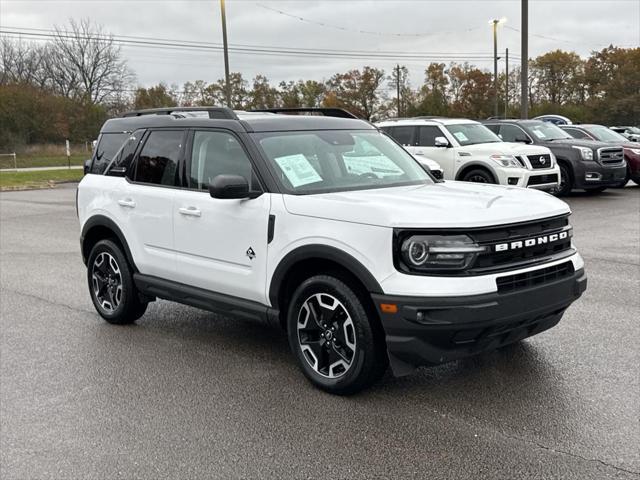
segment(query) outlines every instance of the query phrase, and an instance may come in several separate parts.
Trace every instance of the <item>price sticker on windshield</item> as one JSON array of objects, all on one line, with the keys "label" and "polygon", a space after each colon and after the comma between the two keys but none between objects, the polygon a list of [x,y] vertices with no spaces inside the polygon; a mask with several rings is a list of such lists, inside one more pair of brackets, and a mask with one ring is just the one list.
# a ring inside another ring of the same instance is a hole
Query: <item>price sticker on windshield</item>
[{"label": "price sticker on windshield", "polygon": [[305,185],[322,181],[323,179],[309,162],[304,155],[300,154],[278,157],[274,159],[282,170],[284,174],[294,188]]}]

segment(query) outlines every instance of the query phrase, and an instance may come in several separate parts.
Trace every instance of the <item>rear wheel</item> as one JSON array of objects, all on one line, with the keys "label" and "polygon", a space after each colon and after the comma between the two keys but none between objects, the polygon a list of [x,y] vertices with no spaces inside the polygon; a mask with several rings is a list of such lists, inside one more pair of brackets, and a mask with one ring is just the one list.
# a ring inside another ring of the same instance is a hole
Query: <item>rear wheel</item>
[{"label": "rear wheel", "polygon": [[573,188],[573,177],[571,172],[565,164],[561,163],[559,164],[560,172],[560,183],[557,192],[557,196],[565,196],[569,195]]},{"label": "rear wheel", "polygon": [[491,173],[483,169],[472,169],[463,175],[462,181],[481,183],[495,184],[496,182]]},{"label": "rear wheel", "polygon": [[146,312],[147,302],[141,301],[133,281],[132,274],[125,256],[118,245],[110,240],[103,240],[96,243],[90,253],[87,264],[88,284],[92,301],[99,314],[108,322],[114,324],[131,324]]},{"label": "rear wheel", "polygon": [[322,389],[335,394],[352,394],[366,388],[380,378],[386,369],[387,359],[383,341],[375,327],[375,319],[370,317],[364,303],[351,287],[338,278],[326,275],[317,275],[306,280],[295,290],[290,304],[287,318],[289,343],[303,373],[313,384]]}]

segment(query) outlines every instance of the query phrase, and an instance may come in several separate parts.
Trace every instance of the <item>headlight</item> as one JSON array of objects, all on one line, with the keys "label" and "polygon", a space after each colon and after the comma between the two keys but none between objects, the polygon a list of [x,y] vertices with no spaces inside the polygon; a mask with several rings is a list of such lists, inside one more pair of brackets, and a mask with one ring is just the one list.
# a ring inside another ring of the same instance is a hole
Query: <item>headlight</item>
[{"label": "headlight", "polygon": [[573,148],[578,150],[582,153],[581,154],[583,160],[593,160],[593,151],[591,148],[585,147],[573,146]]},{"label": "headlight", "polygon": [[631,148],[630,151],[637,155],[640,155],[640,149]]},{"label": "headlight", "polygon": [[487,247],[477,245],[470,237],[463,235],[446,236],[442,235],[413,235],[403,241],[401,247],[401,255],[404,262],[410,269],[427,271],[442,270],[463,270],[470,266],[474,261],[478,254],[487,251]]},{"label": "headlight", "polygon": [[514,156],[510,155],[501,155],[495,154],[497,155],[491,155],[490,158],[497,163],[503,167],[514,168],[523,168],[521,164],[516,160]]}]

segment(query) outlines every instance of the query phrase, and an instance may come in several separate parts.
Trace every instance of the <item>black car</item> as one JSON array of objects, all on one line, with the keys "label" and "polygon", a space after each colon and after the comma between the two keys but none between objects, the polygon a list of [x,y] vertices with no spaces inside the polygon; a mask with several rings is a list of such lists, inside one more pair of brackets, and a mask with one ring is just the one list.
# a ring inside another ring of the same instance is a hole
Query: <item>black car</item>
[{"label": "black car", "polygon": [[546,146],[552,151],[556,158],[561,171],[561,181],[558,195],[566,195],[574,189],[583,189],[588,192],[599,193],[609,187],[614,187],[620,184],[626,177],[626,164],[622,147],[591,140],[576,139],[555,125],[537,120],[488,120],[483,123],[507,142],[519,142]]}]

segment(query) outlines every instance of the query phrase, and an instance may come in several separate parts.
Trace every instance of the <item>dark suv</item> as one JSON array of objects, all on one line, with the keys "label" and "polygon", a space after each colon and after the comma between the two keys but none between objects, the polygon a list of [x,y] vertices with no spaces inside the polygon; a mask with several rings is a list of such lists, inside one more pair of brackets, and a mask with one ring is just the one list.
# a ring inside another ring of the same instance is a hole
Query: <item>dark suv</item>
[{"label": "dark suv", "polygon": [[559,127],[574,137],[580,139],[595,140],[623,147],[624,152],[624,156],[627,163],[627,176],[619,186],[624,186],[631,179],[635,183],[640,185],[640,144],[631,141],[622,135],[602,125],[584,124],[580,125],[566,125]]},{"label": "dark suv", "polygon": [[507,142],[520,142],[530,144],[543,145],[551,149],[556,158],[561,171],[561,180],[558,195],[566,195],[574,189],[583,189],[588,192],[599,193],[609,187],[614,187],[620,184],[626,176],[626,164],[622,147],[612,145],[607,143],[588,140],[575,139],[558,127],[552,124],[536,120],[486,120],[485,125]]}]

